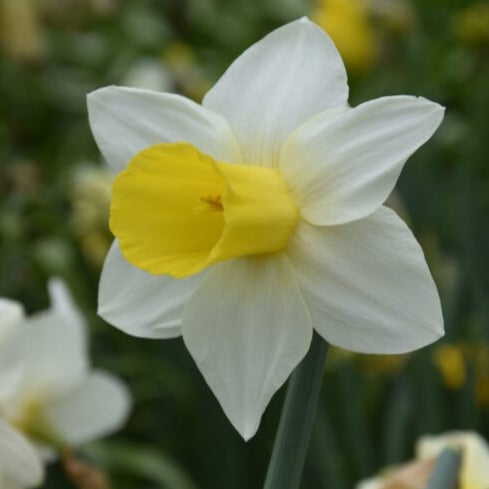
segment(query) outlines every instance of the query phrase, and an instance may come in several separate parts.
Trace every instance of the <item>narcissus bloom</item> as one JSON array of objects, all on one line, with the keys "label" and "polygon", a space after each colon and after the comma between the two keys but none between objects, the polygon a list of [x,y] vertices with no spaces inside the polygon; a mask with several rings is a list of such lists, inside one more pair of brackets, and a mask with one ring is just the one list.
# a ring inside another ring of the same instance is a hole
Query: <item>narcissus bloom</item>
[{"label": "narcissus bloom", "polygon": [[489,485],[489,445],[485,439],[477,432],[465,431],[453,431],[435,435],[424,435],[418,440],[416,448],[416,454],[418,459],[425,460],[434,457],[438,457],[444,449],[452,447],[461,450],[462,458],[459,481],[459,489],[486,489]]},{"label": "narcissus bloom", "polygon": [[[8,423],[0,409],[0,487],[4,489],[20,489],[26,487],[34,487],[41,484],[43,477],[43,466],[35,449],[25,437],[14,427]],[[9,379],[15,374],[12,368],[16,369],[16,364],[12,360],[12,352],[2,347],[7,344],[11,344],[12,338],[15,334],[16,328],[22,318],[23,309],[17,302],[6,299],[0,299],[0,346],[2,354],[0,361],[0,386],[9,385]]]},{"label": "narcissus bloom", "polygon": [[[57,450],[76,446],[103,436],[117,430],[126,420],[130,404],[130,398],[126,387],[120,380],[105,372],[90,369],[88,357],[86,333],[83,319],[71,300],[63,283],[54,279],[49,285],[52,304],[50,309],[25,318],[19,305],[14,302],[0,319],[0,470],[10,480],[16,481],[23,487],[39,484],[42,474],[42,462],[52,457]],[[17,455],[7,458],[8,453]]]},{"label": "narcissus bloom", "polygon": [[99,295],[99,313],[110,323],[135,336],[165,339],[182,335],[186,345],[231,422],[246,440],[256,432],[262,414],[270,399],[307,352],[314,329],[330,343],[360,352],[401,353],[426,345],[444,334],[439,298],[421,249],[412,234],[394,212],[381,206],[393,188],[407,158],[435,132],[443,117],[443,107],[426,99],[407,96],[384,97],[352,108],[347,104],[348,90],[345,68],[335,46],[322,29],[304,18],[277,29],[240,56],[206,95],[201,106],[178,95],[117,87],[99,89],[88,96],[90,124],[99,148],[118,174],[113,185],[110,225],[116,238],[103,267]]},{"label": "narcissus bloom", "polygon": [[403,489],[422,488],[426,487],[431,476],[437,459],[445,449],[452,448],[460,450],[462,455],[457,488],[462,489],[486,489],[489,485],[489,446],[484,438],[476,432],[453,431],[436,435],[425,435],[419,438],[416,444],[416,458],[409,462],[399,467],[386,470],[383,475],[360,482],[355,489],[390,489],[394,488]]}]

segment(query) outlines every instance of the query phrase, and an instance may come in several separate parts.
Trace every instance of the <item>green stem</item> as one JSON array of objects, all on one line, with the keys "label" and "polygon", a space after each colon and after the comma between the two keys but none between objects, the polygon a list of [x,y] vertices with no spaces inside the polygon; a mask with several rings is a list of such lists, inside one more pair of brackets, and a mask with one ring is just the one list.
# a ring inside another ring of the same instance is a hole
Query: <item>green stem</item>
[{"label": "green stem", "polygon": [[428,484],[428,489],[456,489],[458,486],[460,466],[461,464],[461,455],[460,451],[452,448],[446,448],[438,458],[434,469]]},{"label": "green stem", "polygon": [[297,489],[299,486],[319,397],[328,344],[315,332],[314,333],[310,349],[306,356],[293,373],[289,382],[274,446],[265,482],[264,489]]}]

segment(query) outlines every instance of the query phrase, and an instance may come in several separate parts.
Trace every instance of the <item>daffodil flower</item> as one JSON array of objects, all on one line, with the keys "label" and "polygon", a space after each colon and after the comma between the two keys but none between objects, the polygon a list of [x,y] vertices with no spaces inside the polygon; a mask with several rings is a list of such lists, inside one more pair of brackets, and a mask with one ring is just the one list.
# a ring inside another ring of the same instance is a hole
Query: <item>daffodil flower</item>
[{"label": "daffodil flower", "polygon": [[[5,489],[18,489],[37,486],[41,484],[44,474],[43,466],[35,449],[29,442],[24,435],[8,423],[0,411],[0,488]],[[6,299],[0,299],[0,347],[10,342],[15,332],[16,327],[22,318],[23,309],[17,302]],[[0,386],[9,385],[8,381],[10,373],[8,360],[12,358],[9,351],[2,348],[2,356],[0,360]]]},{"label": "daffodil flower", "polygon": [[486,489],[489,485],[489,445],[485,439],[477,432],[467,431],[453,431],[435,435],[424,435],[417,441],[416,448],[416,455],[418,459],[424,460],[439,456],[445,448],[455,448],[461,450],[462,457],[462,461],[460,469],[459,486],[460,489]]},{"label": "daffodil flower", "polygon": [[[0,326],[0,472],[25,487],[38,484],[42,475],[41,464],[54,456],[58,450],[77,446],[110,433],[119,428],[127,418],[130,402],[130,397],[124,384],[118,379],[103,371],[91,370],[89,366],[85,325],[82,317],[74,305],[63,283],[53,279],[49,284],[52,305],[50,309],[25,318],[19,305],[11,302],[7,312],[2,310]],[[7,453],[14,454],[8,459]]]},{"label": "daffodil flower", "polygon": [[20,489],[39,486],[42,482],[44,474],[44,470],[37,451],[21,433],[11,426],[0,417],[0,486],[3,489]]},{"label": "daffodil flower", "polygon": [[170,338],[180,335],[229,419],[246,440],[255,434],[267,403],[308,351],[314,329],[330,343],[365,353],[401,353],[424,346],[443,335],[443,322],[438,294],[421,249],[410,231],[394,212],[381,206],[392,190],[407,158],[431,137],[443,118],[443,107],[423,98],[408,96],[383,97],[352,108],[347,104],[348,90],[345,67],[331,39],[317,26],[305,18],[279,28],[243,53],[206,95],[201,106],[178,95],[118,87],[105,87],[88,96],[90,125],[101,152],[118,173],[113,186],[110,225],[116,239],[104,264],[99,291],[99,314],[121,330],[139,337]]},{"label": "daffodil flower", "polygon": [[423,435],[416,441],[416,456],[414,460],[400,466],[386,470],[381,475],[360,482],[356,485],[356,489],[385,489],[396,488],[403,489],[427,487],[437,459],[445,449],[452,448],[460,451],[462,456],[457,489],[487,489],[489,485],[489,446],[486,440],[477,432],[465,431],[453,431],[435,435]]}]

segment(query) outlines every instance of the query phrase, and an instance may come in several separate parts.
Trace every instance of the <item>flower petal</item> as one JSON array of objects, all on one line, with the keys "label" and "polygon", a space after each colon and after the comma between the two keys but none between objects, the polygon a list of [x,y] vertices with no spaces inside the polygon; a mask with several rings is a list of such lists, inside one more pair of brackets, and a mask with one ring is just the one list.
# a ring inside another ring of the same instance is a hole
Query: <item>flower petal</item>
[{"label": "flower petal", "polygon": [[99,288],[99,315],[113,325],[125,332],[134,336],[152,338],[171,338],[181,335],[181,319],[185,303],[198,285],[203,279],[206,272],[178,280],[166,275],[152,275],[132,265],[123,257],[117,241],[114,241],[106,259],[102,272]]},{"label": "flower petal", "polygon": [[5,412],[6,407],[17,394],[22,385],[23,369],[21,355],[20,353],[23,336],[22,332],[24,327],[24,311],[21,304],[12,300],[0,298],[0,404]]},{"label": "flower petal", "polygon": [[345,106],[348,96],[347,78],[344,66],[336,47],[323,30],[305,17],[277,29],[244,52],[228,69],[213,88],[208,92],[203,101],[203,105],[225,116],[234,130],[242,151],[244,163],[276,167],[281,146],[288,134],[311,116],[337,105]]},{"label": "flower petal", "polygon": [[203,152],[223,161],[240,162],[239,149],[228,123],[220,116],[188,99],[178,95],[131,88],[109,86],[90,93],[87,99],[90,125],[95,139],[106,160],[117,171],[123,170],[132,157],[145,148],[161,142],[190,142]]},{"label": "flower petal", "polygon": [[306,122],[289,137],[284,146],[280,162],[281,170],[306,220],[317,225],[327,225],[340,224],[364,217],[379,208],[392,190],[407,158],[430,138],[443,119],[444,108],[425,99],[407,96],[381,98],[367,102],[355,108],[341,111],[327,111]]},{"label": "flower petal", "polygon": [[117,378],[104,372],[94,371],[84,379],[82,383],[71,392],[46,406],[44,413],[47,421],[63,440],[75,446],[104,436],[121,428],[127,419],[131,405],[131,399],[126,386]]},{"label": "flower petal", "polygon": [[232,260],[216,265],[192,296],[185,309],[182,326],[183,338],[191,354],[229,419],[245,440],[251,438],[257,430],[262,414],[271,398],[307,352],[312,336],[312,327],[309,315],[286,257],[282,255],[263,255],[259,257],[249,257]]},{"label": "flower petal", "polygon": [[59,280],[49,282],[49,287],[52,303],[51,308],[27,318],[23,329],[22,355],[25,371],[25,389],[43,392],[43,396],[55,396],[68,390],[82,378],[88,371],[88,357],[86,331],[86,326],[83,318],[70,297],[66,286]]},{"label": "flower petal", "polygon": [[24,311],[22,305],[16,301],[4,298],[0,298],[0,346],[4,342],[9,340],[12,334],[14,334],[18,327],[22,322],[24,315]]},{"label": "flower petal", "polygon": [[382,207],[367,218],[340,226],[315,227],[303,221],[299,225],[289,248],[290,257],[300,287],[312,317],[314,328],[330,343],[355,351],[370,353],[403,353],[419,348],[434,341],[443,335],[443,321],[438,294],[421,249],[411,232],[398,216],[389,209]]},{"label": "flower petal", "polygon": [[5,474],[7,478],[19,483],[22,487],[32,487],[41,484],[44,474],[44,470],[39,456],[34,448],[22,434],[13,428],[0,418],[0,472]]}]

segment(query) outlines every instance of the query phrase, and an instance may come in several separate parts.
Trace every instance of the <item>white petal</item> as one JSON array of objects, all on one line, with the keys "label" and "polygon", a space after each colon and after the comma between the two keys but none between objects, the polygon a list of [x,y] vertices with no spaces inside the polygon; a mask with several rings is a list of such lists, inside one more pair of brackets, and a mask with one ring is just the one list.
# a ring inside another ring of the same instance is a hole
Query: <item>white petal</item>
[{"label": "white petal", "polygon": [[288,134],[311,116],[337,105],[345,106],[348,96],[347,78],[344,66],[336,47],[323,30],[307,19],[303,18],[279,28],[248,49],[232,64],[213,88],[208,92],[203,101],[203,105],[225,116],[234,130],[243,154],[243,163],[276,167],[281,146]]},{"label": "white petal", "polygon": [[355,351],[371,353],[399,353],[411,351],[434,341],[443,335],[443,321],[438,294],[421,249],[411,232],[398,216],[389,209],[382,207],[367,218],[340,226],[316,227],[303,221],[299,224],[288,251],[300,287],[312,317],[314,328],[330,343]]},{"label": "white petal", "polygon": [[57,434],[70,444],[75,446],[107,435],[121,428],[127,419],[131,404],[130,396],[126,386],[120,380],[105,372],[95,371],[85,378],[80,385],[65,396],[46,406],[45,411],[46,420],[50,423]]},{"label": "white petal", "polygon": [[125,332],[134,336],[161,339],[175,337],[181,335],[181,321],[184,305],[192,293],[204,278],[206,272],[191,276],[185,279],[177,279],[164,275],[152,275],[132,265],[123,257],[117,241],[114,241],[104,264],[99,287],[99,315],[113,325]]},{"label": "white petal", "polygon": [[109,86],[90,93],[87,97],[90,126],[100,150],[110,165],[117,171],[123,170],[131,159],[143,149],[158,143],[183,141],[191,143],[203,152],[223,161],[238,162],[240,157],[236,141],[226,121],[220,116],[188,99],[174,94],[162,93],[141,89]]},{"label": "white petal", "polygon": [[354,108],[341,111],[327,111],[308,121],[295,131],[286,142],[281,155],[280,166],[284,177],[289,185],[305,219],[314,224],[321,225],[340,224],[361,218],[371,213],[381,206],[392,190],[407,158],[430,138],[443,119],[444,108],[425,99],[407,96],[377,98]]},{"label": "white petal", "polygon": [[212,270],[190,299],[185,309],[182,328],[184,341],[202,373],[232,424],[246,440],[254,435],[258,427],[262,414],[271,398],[307,352],[312,336],[311,321],[287,259],[282,254],[268,257],[242,258],[221,263]]},{"label": "white petal", "polygon": [[27,318],[23,329],[22,354],[25,371],[25,390],[41,392],[44,397],[59,395],[69,389],[81,379],[88,372],[88,348],[86,334],[86,325],[81,314],[76,308],[65,285],[59,280],[54,280],[49,282],[49,288],[52,304],[51,308]]},{"label": "white petal", "polygon": [[13,480],[4,474],[0,473],[0,487],[3,489],[25,489],[26,486],[22,486],[24,485],[18,483],[17,481]]},{"label": "white petal", "polygon": [[75,334],[79,336],[81,342],[86,341],[85,321],[83,316],[71,297],[70,292],[64,281],[58,278],[51,278],[48,283],[48,289],[51,302],[51,309],[52,311],[64,316],[71,325],[71,329],[73,329]]},{"label": "white petal", "polygon": [[24,316],[24,311],[22,305],[16,301],[4,298],[0,298],[0,347],[4,341],[9,341],[12,334],[15,334],[16,329],[22,321]]},{"label": "white petal", "polygon": [[43,480],[44,470],[39,457],[34,448],[22,434],[8,425],[5,421],[0,418],[0,472],[4,473],[7,479],[11,479],[16,482],[25,487],[38,486]]},{"label": "white petal", "polygon": [[24,313],[23,308],[20,303],[7,299],[0,299],[0,404],[5,412],[7,408],[6,404],[10,404],[14,401],[21,386],[24,372],[20,353],[23,336],[22,332],[24,327]]}]

